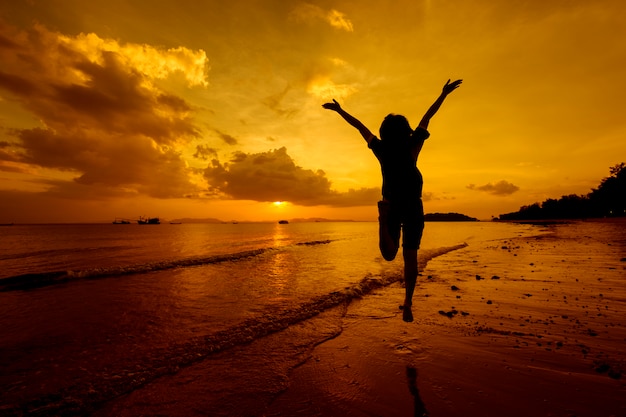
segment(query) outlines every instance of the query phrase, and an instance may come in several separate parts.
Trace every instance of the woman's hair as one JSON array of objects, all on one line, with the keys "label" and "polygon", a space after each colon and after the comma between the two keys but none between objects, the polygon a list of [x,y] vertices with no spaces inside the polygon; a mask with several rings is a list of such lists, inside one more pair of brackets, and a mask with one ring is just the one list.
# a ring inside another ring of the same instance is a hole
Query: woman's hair
[{"label": "woman's hair", "polygon": [[410,126],[408,120],[403,115],[389,114],[384,119],[379,129],[381,140],[397,140],[407,138],[412,134],[413,130]]}]

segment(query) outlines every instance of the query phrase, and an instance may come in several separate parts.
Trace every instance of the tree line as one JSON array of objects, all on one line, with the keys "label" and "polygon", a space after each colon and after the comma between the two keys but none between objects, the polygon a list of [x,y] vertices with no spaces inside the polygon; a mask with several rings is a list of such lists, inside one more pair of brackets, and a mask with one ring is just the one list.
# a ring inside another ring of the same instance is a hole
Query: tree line
[{"label": "tree line", "polygon": [[543,202],[521,207],[519,211],[500,215],[496,220],[529,220],[562,219],[596,218],[615,217],[626,217],[626,164],[623,162],[609,168],[610,175],[602,180],[599,186],[586,195],[565,195],[558,199],[548,199]]}]

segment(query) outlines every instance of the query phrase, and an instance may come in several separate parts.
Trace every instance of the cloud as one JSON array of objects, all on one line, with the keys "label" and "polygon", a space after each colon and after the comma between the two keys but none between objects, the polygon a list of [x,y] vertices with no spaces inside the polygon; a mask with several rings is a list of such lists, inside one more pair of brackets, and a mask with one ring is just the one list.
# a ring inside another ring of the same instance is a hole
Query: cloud
[{"label": "cloud", "polygon": [[305,3],[296,7],[291,13],[291,18],[300,21],[311,23],[318,21],[323,21],[336,29],[350,32],[354,32],[353,23],[349,20],[345,14],[334,9],[329,10],[325,10],[319,6],[307,3]]},{"label": "cloud", "polygon": [[211,148],[206,145],[202,144],[201,145],[197,145],[196,149],[196,153],[193,156],[196,158],[204,160],[208,160],[209,157],[212,157],[217,158],[217,151],[215,148]]},{"label": "cloud", "polygon": [[[363,75],[352,67],[346,62],[338,58],[330,58],[317,61],[311,65],[305,75],[306,92],[317,98],[325,100],[332,98],[339,100],[343,100],[359,91],[358,82],[362,79]],[[338,82],[334,79],[349,80],[348,82]]]},{"label": "cloud", "polygon": [[368,205],[375,203],[379,197],[380,190],[376,188],[362,188],[357,190],[353,189],[343,193],[331,189],[331,183],[322,170],[315,171],[297,166],[287,152],[286,147],[269,151],[252,154],[236,152],[230,162],[222,164],[215,158],[203,173],[213,190],[234,199],[251,200],[263,202],[286,201],[305,206],[326,205],[338,207],[346,207]]},{"label": "cloud", "polygon": [[289,116],[294,114],[298,111],[296,108],[284,108],[283,103],[285,96],[291,91],[291,86],[287,85],[283,90],[275,94],[270,95],[264,98],[261,102],[273,111],[282,116]]},{"label": "cloud", "polygon": [[[74,182],[49,184],[57,192],[83,198],[86,186],[98,188],[104,196],[107,188],[116,188],[160,198],[179,197],[197,190],[198,186],[191,181],[191,171],[177,149],[200,137],[200,131],[192,119],[194,108],[182,98],[158,88],[154,81],[182,72],[190,86],[206,86],[207,59],[203,51],[192,51],[185,48],[159,49],[147,45],[121,44],[114,40],[100,38],[94,34],[81,34],[74,37],[66,36],[37,25],[27,31],[18,31],[9,27],[0,27],[0,38],[13,40],[0,43],[0,60],[4,63],[0,72],[0,88],[10,93],[11,99],[40,121],[40,127],[5,130],[12,140],[4,142],[0,154],[0,165],[13,168],[19,164],[59,170],[73,174]],[[66,186],[68,194],[59,190]]]},{"label": "cloud", "polygon": [[353,26],[351,21],[347,18],[345,14],[333,9],[326,14],[326,21],[332,26],[338,29],[344,30],[349,32],[353,32]]},{"label": "cloud", "polygon": [[450,197],[445,195],[437,194],[430,192],[424,191],[422,194],[422,200],[425,201],[437,201],[452,200],[456,200],[456,197]]},{"label": "cloud", "polygon": [[234,145],[238,144],[238,140],[234,137],[230,135],[220,131],[216,129],[214,129],[214,130],[223,142],[229,145]]},{"label": "cloud", "polygon": [[490,183],[481,186],[477,186],[473,184],[468,185],[467,188],[473,190],[486,192],[493,195],[500,196],[505,196],[510,195],[514,193],[519,190],[519,187],[515,185],[504,180],[502,180],[494,184]]},{"label": "cloud", "polygon": [[99,38],[94,32],[88,34],[80,34],[75,37],[61,35],[57,36],[60,45],[66,45],[75,51],[81,54],[91,61],[99,65],[103,64],[103,51],[116,53],[123,62],[125,67],[132,68],[150,78],[157,79],[165,79],[173,73],[178,72],[182,74],[188,82],[189,86],[208,86],[206,74],[208,63],[208,58],[203,50],[193,51],[184,47],[165,49],[155,48],[149,45],[128,43],[122,44],[115,40]]},{"label": "cloud", "polygon": [[323,76],[319,76],[310,80],[307,87],[307,92],[315,97],[323,99],[334,98],[338,100],[343,100],[358,91],[358,90],[355,86],[347,84],[337,84],[327,77]]}]

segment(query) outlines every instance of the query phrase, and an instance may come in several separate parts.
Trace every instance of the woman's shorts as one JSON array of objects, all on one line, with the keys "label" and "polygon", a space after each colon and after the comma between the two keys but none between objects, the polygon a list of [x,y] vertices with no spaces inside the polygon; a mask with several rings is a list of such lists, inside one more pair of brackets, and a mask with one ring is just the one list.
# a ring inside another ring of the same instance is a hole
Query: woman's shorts
[{"label": "woman's shorts", "polygon": [[424,227],[424,213],[421,199],[414,202],[401,202],[403,203],[390,202],[387,223],[389,232],[396,242],[399,242],[400,232],[402,229],[402,248],[415,250],[419,249]]}]

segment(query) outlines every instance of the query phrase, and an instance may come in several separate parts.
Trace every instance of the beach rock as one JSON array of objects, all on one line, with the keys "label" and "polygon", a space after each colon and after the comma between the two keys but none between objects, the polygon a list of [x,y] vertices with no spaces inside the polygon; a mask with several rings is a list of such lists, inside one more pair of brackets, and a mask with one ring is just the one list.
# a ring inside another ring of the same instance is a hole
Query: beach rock
[{"label": "beach rock", "polygon": [[604,363],[605,364],[601,364],[595,368],[595,371],[598,373],[605,373],[609,371],[610,370],[610,366],[609,365]]},{"label": "beach rock", "polygon": [[617,380],[621,378],[621,372],[612,369],[608,371],[608,376],[613,379]]},{"label": "beach rock", "polygon": [[446,316],[449,318],[452,318],[459,313],[458,312],[456,309],[454,309],[447,312],[443,310],[439,310],[439,314]]},{"label": "beach rock", "polygon": [[499,276],[495,275],[490,279],[495,280],[499,280],[500,278]]},{"label": "beach rock", "polygon": [[476,280],[478,280],[485,279],[480,276],[480,275],[476,275]]},{"label": "beach rock", "polygon": [[451,287],[452,292],[453,291],[458,291],[460,290],[457,286],[453,285]]}]

